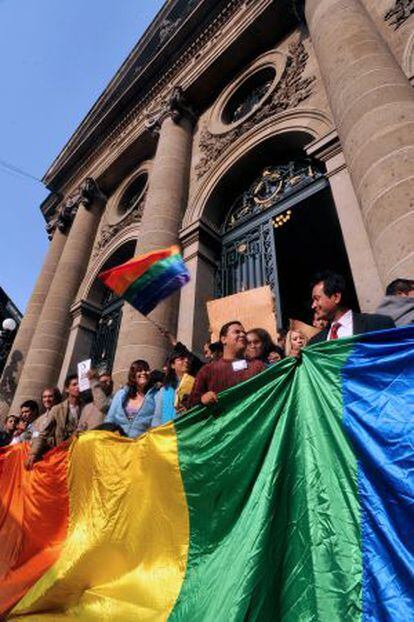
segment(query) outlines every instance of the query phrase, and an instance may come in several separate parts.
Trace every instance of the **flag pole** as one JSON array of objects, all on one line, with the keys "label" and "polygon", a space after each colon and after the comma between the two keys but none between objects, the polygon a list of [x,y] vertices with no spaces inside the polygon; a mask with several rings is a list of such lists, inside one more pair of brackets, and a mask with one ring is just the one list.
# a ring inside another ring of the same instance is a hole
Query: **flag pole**
[{"label": "flag pole", "polygon": [[177,345],[177,340],[176,336],[172,335],[167,329],[153,319],[151,318],[147,315],[143,316],[164,336],[164,338],[168,339],[173,346]]}]

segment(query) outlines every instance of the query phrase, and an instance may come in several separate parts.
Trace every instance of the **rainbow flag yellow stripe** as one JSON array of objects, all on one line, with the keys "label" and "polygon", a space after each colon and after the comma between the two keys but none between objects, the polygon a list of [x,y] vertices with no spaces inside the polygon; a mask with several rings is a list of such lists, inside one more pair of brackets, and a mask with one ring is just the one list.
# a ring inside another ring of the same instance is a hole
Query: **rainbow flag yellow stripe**
[{"label": "rainbow flag yellow stripe", "polygon": [[138,442],[101,432],[88,433],[73,442],[69,449],[57,449],[58,454],[67,453],[67,490],[61,489],[58,494],[68,497],[69,515],[65,537],[61,544],[59,557],[14,608],[11,618],[30,619],[37,611],[36,620],[50,620],[52,615],[39,613],[45,611],[64,610],[63,618],[68,619],[74,616],[82,620],[149,620],[166,619],[176,601],[185,575],[189,541],[189,526],[188,511],[178,461],[177,440],[173,425],[167,425],[147,435]]}]

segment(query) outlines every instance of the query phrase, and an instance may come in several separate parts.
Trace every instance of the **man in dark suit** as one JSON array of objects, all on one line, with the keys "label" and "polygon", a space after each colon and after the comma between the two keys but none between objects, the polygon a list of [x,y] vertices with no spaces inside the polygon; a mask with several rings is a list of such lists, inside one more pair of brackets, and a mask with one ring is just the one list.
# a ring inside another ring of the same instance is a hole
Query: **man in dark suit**
[{"label": "man in dark suit", "polygon": [[357,313],[350,310],[346,303],[346,287],[344,278],[340,275],[330,271],[326,271],[315,275],[312,281],[312,308],[318,318],[326,318],[330,324],[310,340],[309,344],[379,330],[387,329],[396,327],[393,321],[389,316],[375,314]]}]

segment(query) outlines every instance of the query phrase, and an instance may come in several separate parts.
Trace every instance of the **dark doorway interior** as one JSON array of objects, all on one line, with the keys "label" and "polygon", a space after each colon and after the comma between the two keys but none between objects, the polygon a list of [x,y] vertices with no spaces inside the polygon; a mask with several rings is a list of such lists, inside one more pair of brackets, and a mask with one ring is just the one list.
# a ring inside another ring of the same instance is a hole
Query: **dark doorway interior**
[{"label": "dark doorway interior", "polygon": [[287,327],[289,318],[300,319],[310,324],[312,323],[312,312],[310,306],[310,280],[316,272],[328,269],[338,272],[345,277],[349,290],[349,301],[355,311],[359,309],[348,259],[330,188],[325,188],[292,207],[290,211],[290,218],[274,229],[275,237],[276,258],[283,325]]},{"label": "dark doorway interior", "polygon": [[[90,355],[93,367],[110,372],[113,366],[116,351],[117,343],[122,317],[122,312],[124,301],[104,286],[102,282],[96,279],[94,296],[101,309],[91,346]],[[130,241],[125,244],[114,253],[102,267],[101,272],[124,263],[133,257],[135,251],[136,241]]]}]

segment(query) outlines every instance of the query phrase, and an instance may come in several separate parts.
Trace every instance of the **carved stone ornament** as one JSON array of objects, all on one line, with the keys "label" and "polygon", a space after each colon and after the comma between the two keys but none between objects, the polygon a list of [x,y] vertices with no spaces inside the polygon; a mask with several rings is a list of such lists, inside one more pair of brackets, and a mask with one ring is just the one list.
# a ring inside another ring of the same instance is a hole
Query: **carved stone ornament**
[{"label": "carved stone ornament", "polygon": [[289,45],[289,52],[284,72],[273,93],[256,111],[253,115],[247,118],[243,123],[223,134],[212,134],[206,127],[202,130],[199,143],[200,149],[203,154],[199,162],[195,167],[197,178],[202,178],[221,155],[225,149],[231,145],[242,135],[260,123],[267,118],[283,111],[297,106],[312,94],[311,84],[316,80],[315,76],[304,78],[302,77],[309,55],[302,41],[300,40]]},{"label": "carved stone ornament", "polygon": [[162,123],[169,116],[175,123],[179,123],[180,120],[185,117],[193,121],[195,118],[194,112],[188,103],[182,87],[178,86],[174,86],[169,95],[162,103],[158,110],[153,113],[147,114],[145,124],[146,128],[153,133],[159,133]]},{"label": "carved stone ornament", "polygon": [[54,219],[47,223],[46,230],[49,239],[52,239],[56,227],[60,232],[65,233],[69,230],[81,203],[88,209],[89,209],[95,200],[105,201],[105,197],[99,188],[95,180],[88,176],[80,185],[77,191],[68,197],[61,205],[56,214]]},{"label": "carved stone ornament", "polygon": [[389,22],[389,25],[394,27],[394,30],[396,30],[405,23],[405,22],[414,12],[414,0],[395,0],[394,6],[388,10],[384,16],[385,21]]},{"label": "carved stone ornament", "polygon": [[130,213],[129,212],[125,218],[113,225],[105,224],[101,229],[99,238],[93,250],[93,257],[98,256],[111,240],[119,233],[127,227],[133,224],[137,224],[141,221],[144,209],[145,201],[145,195]]},{"label": "carved stone ornament", "polygon": [[158,49],[169,39],[171,38],[178,29],[182,22],[183,22],[194,7],[197,4],[198,0],[188,0],[184,5],[180,16],[175,18],[171,15],[169,15],[161,22],[159,30],[159,38]]}]

